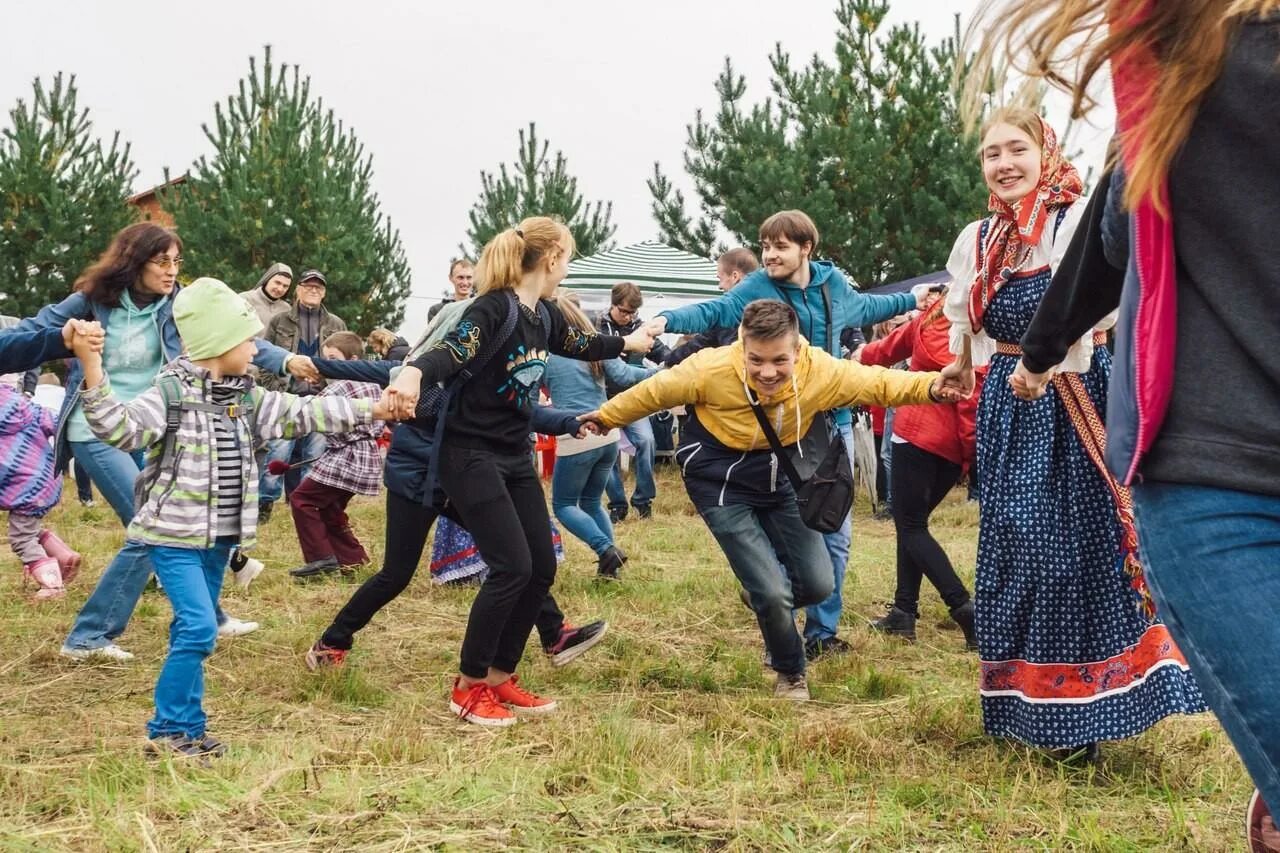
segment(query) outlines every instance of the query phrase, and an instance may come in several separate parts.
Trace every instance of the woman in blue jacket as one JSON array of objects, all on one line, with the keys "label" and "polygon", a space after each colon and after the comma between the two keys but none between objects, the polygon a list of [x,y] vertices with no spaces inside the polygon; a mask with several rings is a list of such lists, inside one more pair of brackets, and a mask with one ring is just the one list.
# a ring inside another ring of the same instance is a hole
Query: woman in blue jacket
[{"label": "woman in blue jacket", "polygon": [[[563,434],[557,442],[557,455],[552,481],[552,508],[556,518],[566,529],[593,550],[598,558],[598,577],[615,580],[627,557],[615,544],[611,522],[602,504],[602,496],[618,454],[618,430],[613,430],[601,436],[591,435],[581,438]],[[585,362],[552,354],[548,357],[543,381],[555,407],[568,411],[595,411],[606,402],[604,378],[620,388],[629,387],[655,373],[658,369],[631,365],[620,359]],[[594,333],[594,326],[582,311],[576,293],[560,290],[556,300],[568,324],[587,334]]]},{"label": "woman in blue jacket", "polygon": [[[114,388],[125,402],[147,390],[162,367],[183,352],[172,314],[172,298],[178,290],[177,276],[182,264],[182,241],[173,232],[152,223],[136,223],[118,233],[102,256],[79,276],[74,293],[0,335],[0,363],[6,371],[30,369],[54,358],[75,358],[60,332],[70,320],[95,320],[105,329],[104,365],[110,370]],[[128,542],[104,572],[76,619],[61,653],[76,660],[99,656],[126,662],[133,656],[113,642],[123,632],[153,569],[144,547]],[[71,360],[67,378],[68,391],[59,415],[56,450],[58,472],[64,471],[72,457],[90,476],[125,527],[134,515],[134,482],[143,463],[143,454],[122,452],[98,440],[89,429],[78,402],[83,370],[78,360]],[[281,373],[288,353],[261,340],[254,363],[263,370]],[[251,624],[220,616],[220,634],[243,633]]]}]

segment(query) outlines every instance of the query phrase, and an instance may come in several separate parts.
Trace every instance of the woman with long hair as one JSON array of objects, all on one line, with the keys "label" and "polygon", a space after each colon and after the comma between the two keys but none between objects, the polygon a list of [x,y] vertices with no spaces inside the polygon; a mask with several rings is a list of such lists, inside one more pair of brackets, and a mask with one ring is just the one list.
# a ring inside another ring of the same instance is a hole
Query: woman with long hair
[{"label": "woman with long hair", "polygon": [[[72,320],[97,320],[105,332],[103,360],[112,377],[113,390],[125,402],[149,389],[163,366],[182,355],[183,347],[173,317],[173,298],[180,289],[177,278],[182,264],[182,240],[172,231],[150,222],[131,224],[116,235],[102,255],[78,277],[74,292],[60,303],[48,307],[0,337],[0,362],[31,368],[51,358],[73,358],[74,353],[64,344],[54,352],[22,346],[16,333],[60,329]],[[62,648],[62,655],[76,659],[102,656],[121,662],[134,656],[114,643],[123,632],[153,569],[144,546],[128,541],[106,569],[78,615]],[[79,400],[83,369],[78,360],[70,361],[66,395],[59,416],[56,442],[58,471],[64,471],[71,458],[87,472],[126,528],[134,516],[134,483],[144,462],[142,452],[126,453],[95,438],[84,417]],[[255,366],[276,373],[284,368],[287,352],[259,340]],[[232,619],[219,612],[220,636],[233,636],[257,629],[255,623]]]},{"label": "woman with long hair", "polygon": [[947,266],[953,282],[943,309],[951,322],[950,347],[962,367],[989,365],[986,389],[979,399],[976,431],[980,516],[976,578],[976,632],[981,663],[981,699],[986,733],[1096,759],[1098,742],[1135,736],[1166,716],[1204,710],[1198,687],[1164,626],[1147,620],[1130,586],[1136,559],[1121,497],[1090,451],[1099,440],[1111,362],[1102,334],[1115,317],[1101,318],[1072,344],[1063,361],[1064,385],[1038,402],[1024,402],[1004,390],[1021,353],[1020,343],[1083,212],[1081,176],[1062,154],[1052,127],[1027,108],[1002,108],[989,117],[981,131],[980,164],[989,190],[989,216],[966,227],[957,239]]},{"label": "woman with long hair", "polygon": [[[944,551],[929,531],[929,516],[958,482],[963,471],[972,466],[975,447],[975,417],[984,371],[980,371],[974,394],[955,404],[902,406],[896,410],[892,435],[893,450],[891,511],[896,530],[897,580],[893,604],[887,614],[871,624],[875,630],[914,641],[921,583],[927,577],[964,633],[967,648],[977,649],[974,631],[974,607],[969,593]],[[940,296],[912,320],[855,351],[855,358],[865,365],[890,366],[909,359],[911,371],[939,371],[954,360],[949,350],[950,322],[943,313],[944,303]]]},{"label": "woman with long hair", "polygon": [[442,443],[430,450],[441,490],[447,496],[449,509],[472,534],[490,570],[473,603],[461,651],[460,672],[453,685],[450,708],[464,720],[489,727],[514,724],[517,714],[541,714],[555,709],[555,702],[523,689],[513,674],[554,578],[556,566],[546,501],[527,451],[531,417],[549,353],[587,360],[615,358],[624,350],[648,353],[653,337],[643,326],[625,338],[598,335],[570,327],[556,304],[548,299],[564,277],[575,245],[567,226],[547,217],[530,217],[488,242],[476,269],[478,296],[446,338],[407,365],[388,388],[401,398],[400,412],[409,417],[416,412],[418,398],[472,365],[488,347],[493,355],[459,388],[457,404],[444,416]]},{"label": "woman with long hair", "polygon": [[[563,527],[593,550],[597,557],[597,577],[615,581],[628,556],[616,545],[609,514],[603,507],[602,497],[618,454],[619,430],[610,430],[601,435],[589,435],[580,439],[571,435],[560,436],[556,446],[556,462],[552,477],[552,510]],[[617,388],[629,387],[655,373],[656,369],[631,365],[620,359],[586,362],[553,354],[547,360],[544,383],[554,405],[567,411],[594,411],[606,402],[605,377]],[[561,289],[556,292],[555,301],[570,328],[583,333],[593,333],[595,326],[582,310],[576,293]]]},{"label": "woman with long hair", "polygon": [[1117,369],[1111,381],[1105,454],[1111,471],[1132,493],[1144,568],[1156,606],[1259,790],[1249,802],[1247,828],[1252,851],[1280,851],[1280,836],[1269,813],[1280,807],[1280,681],[1275,663],[1280,654],[1280,571],[1280,360],[1275,345],[1280,329],[1274,307],[1280,299],[1280,252],[1274,234],[1280,187],[1280,0],[1087,0],[1021,0],[987,5],[980,57],[984,66],[1008,55],[1037,81],[1043,77],[1072,94],[1074,113],[1084,115],[1092,105],[1089,88],[1098,71],[1109,64],[1117,109],[1120,155],[1095,226],[1074,250],[1079,274],[1057,276],[1024,340],[1024,355],[1010,382],[1026,400],[1051,394],[1060,381],[1053,373],[1067,341],[1096,317],[1120,307],[1116,339]]}]

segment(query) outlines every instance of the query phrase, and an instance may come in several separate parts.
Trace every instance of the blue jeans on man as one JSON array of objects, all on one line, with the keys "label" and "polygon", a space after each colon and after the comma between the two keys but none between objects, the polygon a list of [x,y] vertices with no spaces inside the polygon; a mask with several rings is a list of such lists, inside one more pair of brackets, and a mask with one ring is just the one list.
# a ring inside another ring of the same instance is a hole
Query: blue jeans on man
[{"label": "blue jeans on man", "polygon": [[1280,610],[1280,497],[1193,485],[1147,482],[1133,488],[1141,555],[1158,613],[1186,658],[1208,705],[1216,714],[1273,815],[1280,814],[1280,669],[1280,624],[1275,617]]},{"label": "blue jeans on man", "polygon": [[148,736],[183,735],[197,740],[205,735],[206,715],[202,706],[204,691],[203,663],[215,646],[218,626],[217,604],[225,571],[235,539],[223,536],[211,549],[201,549],[149,546],[150,557],[172,606],[173,613],[168,652],[155,686],[155,715],[148,725]]},{"label": "blue jeans on man", "polygon": [[[703,508],[698,510],[727,558],[732,570],[748,594],[763,635],[770,665],[776,672],[788,675],[802,674],[805,670],[805,648],[794,621],[793,609],[827,599],[832,589],[832,574],[821,536],[803,523],[795,500],[789,499],[773,507],[759,508],[741,504]],[[779,571],[779,559],[785,568]]]},{"label": "blue jeans on man", "polygon": [[[90,596],[80,610],[65,641],[66,647],[82,650],[102,648],[110,644],[123,633],[154,569],[147,547],[138,542],[127,542],[107,566]],[[134,484],[143,465],[144,455],[141,450],[130,453],[114,448],[100,441],[71,442],[71,449],[77,465],[87,471],[93,482],[126,528],[131,521],[134,513]],[[220,608],[216,608],[219,625],[226,619]]]},{"label": "blue jeans on man", "polygon": [[[832,571],[833,586],[830,595],[825,600],[806,608],[806,617],[804,629],[804,637],[806,644],[820,643],[836,636],[842,609],[842,591],[851,543],[851,516],[845,518],[840,530],[822,536],[828,556],[828,563]],[[837,428],[849,457],[853,466],[853,436],[851,424],[840,424]]]},{"label": "blue jeans on man", "polygon": [[[654,479],[655,439],[651,423],[648,418],[644,418],[622,428],[624,433],[636,450],[633,462],[635,474],[635,487],[630,503],[638,509],[649,508],[656,495],[656,487]],[[628,502],[621,475],[620,461],[614,466],[606,487],[609,510],[626,511]]]}]

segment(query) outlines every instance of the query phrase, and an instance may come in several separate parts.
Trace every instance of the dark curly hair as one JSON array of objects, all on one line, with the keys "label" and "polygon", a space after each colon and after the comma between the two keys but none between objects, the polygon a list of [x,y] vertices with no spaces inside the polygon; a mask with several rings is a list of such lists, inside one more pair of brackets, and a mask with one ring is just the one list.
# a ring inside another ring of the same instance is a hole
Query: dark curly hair
[{"label": "dark curly hair", "polygon": [[92,302],[111,307],[118,307],[122,293],[138,281],[143,265],[157,255],[165,253],[171,246],[177,246],[179,253],[182,249],[182,242],[175,232],[151,222],[141,222],[129,226],[119,232],[103,254],[78,277],[74,289],[83,293]]}]

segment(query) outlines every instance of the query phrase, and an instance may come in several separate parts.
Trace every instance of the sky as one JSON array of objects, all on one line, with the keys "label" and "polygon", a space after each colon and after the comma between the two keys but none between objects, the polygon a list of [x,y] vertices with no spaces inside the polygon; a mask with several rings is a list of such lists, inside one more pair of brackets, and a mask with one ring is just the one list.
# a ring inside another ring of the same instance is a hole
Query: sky
[{"label": "sky", "polygon": [[[398,228],[413,272],[414,290],[402,329],[411,335],[420,330],[427,308],[447,289],[447,266],[465,237],[468,212],[480,193],[480,173],[515,159],[518,131],[536,121],[539,136],[564,153],[587,201],[611,200],[618,245],[657,238],[647,186],[655,161],[689,194],[681,163],[687,127],[699,108],[712,113],[718,104],[713,85],[728,55],[746,80],[749,102],[769,96],[769,56],[778,42],[800,67],[815,53],[830,57],[835,40],[835,0],[796,0],[783,4],[753,0],[656,0],[626,4],[581,0],[474,0],[470,3],[228,0],[213,4],[46,0],[5,6],[6,48],[0,56],[0,124],[19,98],[29,98],[33,78],[75,73],[81,106],[88,107],[97,132],[108,139],[117,129],[132,146],[140,191],[160,182],[166,166],[176,175],[213,148],[200,128],[248,72],[248,60],[270,44],[277,63],[297,64],[312,80],[312,88],[373,154],[374,184],[384,212]],[[893,0],[890,23],[915,21],[932,43],[953,33],[955,15],[969,16],[975,0]],[[1078,135],[1086,165],[1099,160],[1106,133],[1087,130]],[[255,282],[260,271],[246,270],[237,290]]]}]

